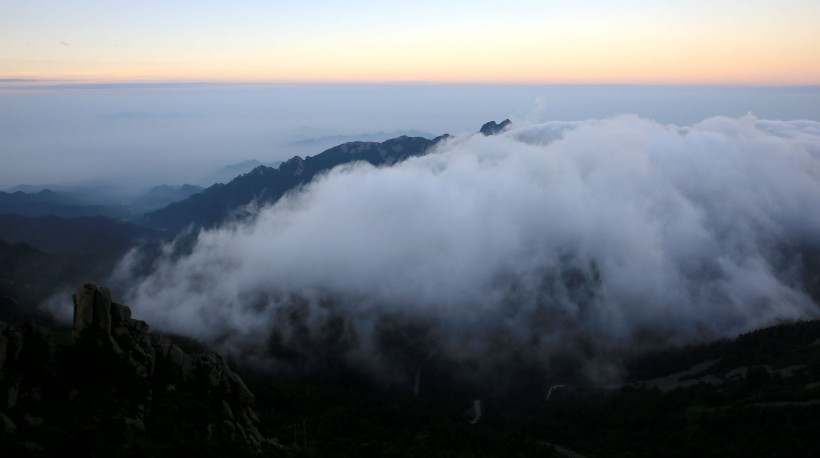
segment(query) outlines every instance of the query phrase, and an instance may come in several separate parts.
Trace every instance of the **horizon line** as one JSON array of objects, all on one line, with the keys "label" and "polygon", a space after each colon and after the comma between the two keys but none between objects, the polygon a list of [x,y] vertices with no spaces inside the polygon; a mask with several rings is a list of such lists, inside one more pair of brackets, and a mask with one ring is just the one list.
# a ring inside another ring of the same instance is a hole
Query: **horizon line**
[{"label": "horizon line", "polygon": [[0,77],[0,90],[7,89],[29,90],[46,89],[104,89],[127,88],[159,88],[219,86],[483,86],[526,87],[530,86],[577,87],[703,87],[768,88],[811,88],[820,87],[820,82],[806,83],[754,82],[727,82],[723,81],[711,82],[595,82],[583,81],[579,82],[563,81],[559,82],[537,81],[446,81],[424,80],[386,80],[382,81],[356,80],[321,81],[313,80],[180,80],[167,79],[147,80],[91,80],[59,78]]}]

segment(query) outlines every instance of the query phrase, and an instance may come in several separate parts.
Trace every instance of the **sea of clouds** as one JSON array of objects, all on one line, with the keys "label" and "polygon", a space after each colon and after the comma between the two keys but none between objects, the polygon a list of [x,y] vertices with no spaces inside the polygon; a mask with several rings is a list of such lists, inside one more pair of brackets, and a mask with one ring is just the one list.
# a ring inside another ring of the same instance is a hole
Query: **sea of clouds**
[{"label": "sea of clouds", "polygon": [[601,120],[516,125],[497,136],[470,135],[451,138],[427,154],[384,169],[358,163],[336,168],[302,189],[259,211],[253,220],[201,232],[189,253],[179,256],[169,244],[149,275],[132,279],[141,252],[133,251],[120,264],[114,277],[131,280],[126,299],[137,316],[162,329],[205,340],[234,355],[245,355],[275,370],[320,371],[329,366],[346,365],[371,373],[405,378],[431,359],[460,364],[477,376],[499,370],[510,358],[541,366],[547,373],[555,356],[578,355],[582,372],[594,380],[617,377],[619,356],[657,347],[733,335],[782,320],[818,317],[820,309],[807,292],[817,285],[817,257],[820,252],[820,123],[811,121],[768,121],[749,116],[738,118],[711,118],[689,126],[666,125],[629,115]]}]

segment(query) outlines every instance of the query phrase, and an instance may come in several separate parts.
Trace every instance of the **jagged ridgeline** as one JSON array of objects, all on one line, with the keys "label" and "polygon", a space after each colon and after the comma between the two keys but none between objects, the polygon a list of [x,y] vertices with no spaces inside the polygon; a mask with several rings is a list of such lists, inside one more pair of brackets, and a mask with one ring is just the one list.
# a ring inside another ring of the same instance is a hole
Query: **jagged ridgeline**
[{"label": "jagged ridgeline", "polygon": [[74,310],[73,330],[53,332],[29,322],[15,327],[0,323],[0,447],[3,456],[193,456],[232,456],[268,454],[281,448],[276,439],[267,436],[254,409],[255,397],[221,356],[211,351],[191,353],[167,337],[149,332],[148,323],[132,318],[130,307],[112,301],[109,289],[85,283],[73,296]]},{"label": "jagged ridgeline", "polygon": [[[170,234],[174,234],[189,226],[206,228],[216,226],[232,217],[242,217],[241,207],[254,202],[265,204],[274,202],[285,194],[311,181],[314,177],[339,165],[357,161],[364,161],[376,166],[389,166],[410,157],[424,155],[434,146],[449,135],[445,134],[433,139],[403,136],[381,142],[350,142],[334,147],[314,156],[301,157],[295,156],[276,168],[260,165],[248,173],[238,176],[226,184],[218,183],[186,199],[146,214],[135,221],[139,225],[149,228],[163,230]],[[495,128],[494,132],[501,130],[509,124],[508,120]]]}]

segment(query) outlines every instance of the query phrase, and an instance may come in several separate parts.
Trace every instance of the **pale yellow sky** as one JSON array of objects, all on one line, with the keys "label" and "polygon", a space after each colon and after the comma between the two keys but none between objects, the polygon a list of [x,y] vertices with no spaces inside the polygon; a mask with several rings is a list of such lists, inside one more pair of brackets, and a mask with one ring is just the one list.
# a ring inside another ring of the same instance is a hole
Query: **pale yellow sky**
[{"label": "pale yellow sky", "polygon": [[363,1],[318,1],[305,6],[281,1],[208,1],[145,2],[123,6],[101,1],[54,2],[0,0],[0,78],[70,79],[84,81],[202,81],[387,82],[408,81],[528,83],[587,83],[820,84],[820,2],[815,0],[747,1],[728,0],[676,2],[674,6],[640,0],[583,2],[522,0],[503,3],[478,1],[431,2]]}]

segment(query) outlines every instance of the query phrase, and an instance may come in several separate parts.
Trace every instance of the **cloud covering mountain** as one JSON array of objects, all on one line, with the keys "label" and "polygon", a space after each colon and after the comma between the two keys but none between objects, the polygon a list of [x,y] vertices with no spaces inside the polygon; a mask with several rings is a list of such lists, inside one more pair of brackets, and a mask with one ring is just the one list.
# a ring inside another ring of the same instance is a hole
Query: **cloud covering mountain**
[{"label": "cloud covering mountain", "polygon": [[[809,121],[767,121],[754,118],[712,118],[684,127],[625,116],[602,120],[517,125],[496,136],[471,135],[446,139],[429,154],[380,169],[365,163],[341,166],[273,205],[260,209],[253,221],[201,232],[189,255],[175,256],[169,246],[153,273],[132,285],[127,302],[158,327],[217,342],[224,350],[257,355],[273,368],[317,369],[334,361],[378,373],[408,374],[431,358],[456,362],[476,374],[498,372],[494,361],[521,360],[548,369],[557,355],[578,355],[591,379],[612,376],[614,355],[624,349],[730,335],[783,319],[817,317],[819,309],[807,293],[818,282],[816,268],[820,244],[820,123]],[[141,256],[136,251],[124,259],[116,273],[125,280]]]}]

